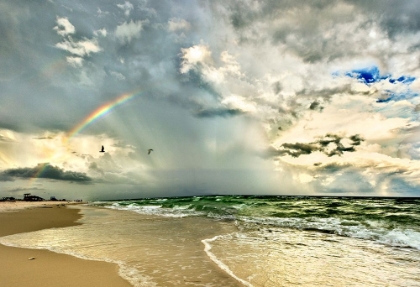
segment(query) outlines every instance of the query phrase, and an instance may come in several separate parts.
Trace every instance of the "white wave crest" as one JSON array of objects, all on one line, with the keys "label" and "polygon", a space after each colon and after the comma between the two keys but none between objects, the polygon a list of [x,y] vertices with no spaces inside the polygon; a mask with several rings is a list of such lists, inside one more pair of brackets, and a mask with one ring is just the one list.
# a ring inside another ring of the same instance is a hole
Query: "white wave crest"
[{"label": "white wave crest", "polygon": [[232,277],[243,284],[245,286],[252,287],[254,286],[250,283],[242,279],[237,276],[230,270],[228,266],[218,259],[211,251],[212,248],[210,243],[218,239],[223,236],[230,236],[228,235],[220,235],[209,239],[205,239],[201,241],[205,246],[204,250],[211,260],[216,263],[219,267]]},{"label": "white wave crest", "polygon": [[173,217],[180,218],[190,216],[195,216],[202,215],[204,214],[188,208],[190,206],[176,206],[173,208],[164,208],[160,205],[138,205],[134,203],[127,205],[122,205],[118,203],[114,203],[111,205],[105,206],[106,208],[119,210],[130,211],[145,215],[154,215],[166,217]]},{"label": "white wave crest", "polygon": [[394,228],[396,229],[387,229],[382,223],[378,222],[374,224],[365,224],[355,221],[344,220],[337,218],[276,218],[272,217],[266,218],[257,218],[241,217],[239,222],[262,225],[268,225],[291,228],[301,230],[308,230],[332,233],[343,236],[375,241],[387,245],[399,247],[408,247],[420,250],[420,232],[412,229]]}]

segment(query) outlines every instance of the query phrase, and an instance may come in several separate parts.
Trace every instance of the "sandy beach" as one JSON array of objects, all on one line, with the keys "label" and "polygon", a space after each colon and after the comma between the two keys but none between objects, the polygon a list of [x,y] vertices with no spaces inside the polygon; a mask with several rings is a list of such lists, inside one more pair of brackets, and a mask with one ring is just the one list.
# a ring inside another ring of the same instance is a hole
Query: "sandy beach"
[{"label": "sandy beach", "polygon": [[[60,254],[45,250],[24,249],[4,246],[0,244],[0,285],[9,287],[18,286],[114,286],[132,286],[118,275],[118,266],[110,263],[80,259],[72,256]],[[67,202],[0,202],[0,237],[17,233],[28,232],[44,229],[79,225],[75,222],[81,217],[77,209],[66,208]]]}]

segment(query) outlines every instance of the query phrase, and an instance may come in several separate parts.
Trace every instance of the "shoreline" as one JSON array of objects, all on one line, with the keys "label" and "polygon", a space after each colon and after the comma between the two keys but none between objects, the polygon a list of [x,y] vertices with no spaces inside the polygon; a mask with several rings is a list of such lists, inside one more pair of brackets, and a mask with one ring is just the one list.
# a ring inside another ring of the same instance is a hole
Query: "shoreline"
[{"label": "shoreline", "polygon": [[[132,286],[129,282],[118,275],[118,265],[106,262],[80,259],[69,255],[61,254],[42,249],[30,249],[11,247],[0,244],[0,284],[2,286],[67,286],[71,287],[82,286],[113,286],[117,287]],[[30,232],[45,229],[75,226],[82,224],[77,222],[82,216],[77,208],[67,208],[66,205],[76,205],[81,203],[53,202],[1,202],[0,207],[0,237],[25,232]]]}]

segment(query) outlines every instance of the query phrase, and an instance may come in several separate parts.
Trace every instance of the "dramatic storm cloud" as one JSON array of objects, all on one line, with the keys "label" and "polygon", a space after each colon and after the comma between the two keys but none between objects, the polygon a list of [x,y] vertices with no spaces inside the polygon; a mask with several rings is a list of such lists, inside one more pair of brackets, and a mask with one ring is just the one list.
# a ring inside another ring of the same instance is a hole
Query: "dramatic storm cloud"
[{"label": "dramatic storm cloud", "polygon": [[[0,196],[16,196],[17,191],[38,190],[67,198],[127,198],[203,194],[328,194],[417,196],[420,185],[420,68],[420,9],[417,1],[403,0],[396,5],[394,1],[321,0],[307,1],[149,1],[145,0],[113,1],[7,1],[0,2],[0,171]],[[106,153],[99,152],[103,144]]]},{"label": "dramatic storm cloud", "polygon": [[82,173],[79,172],[65,171],[57,167],[49,165],[47,162],[43,164],[39,164],[33,168],[23,168],[9,169],[2,172],[3,178],[9,177],[32,178],[38,177],[39,178],[45,178],[59,180],[77,182],[81,183],[85,183],[91,181],[91,178]]}]

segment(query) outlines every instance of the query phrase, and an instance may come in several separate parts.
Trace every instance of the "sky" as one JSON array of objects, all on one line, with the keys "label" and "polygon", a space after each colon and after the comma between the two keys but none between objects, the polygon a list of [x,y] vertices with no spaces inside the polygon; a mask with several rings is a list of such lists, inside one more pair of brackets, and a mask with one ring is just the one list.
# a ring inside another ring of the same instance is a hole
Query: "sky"
[{"label": "sky", "polygon": [[[94,0],[90,1],[30,0],[2,0],[0,7],[0,195],[21,198],[25,192],[45,197],[88,200],[214,194],[405,196],[420,196],[420,7],[417,0],[374,0],[370,1],[350,0],[200,1]],[[106,152],[100,154],[102,144]]]}]

